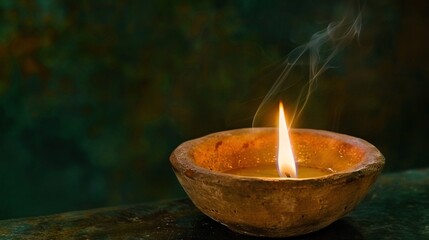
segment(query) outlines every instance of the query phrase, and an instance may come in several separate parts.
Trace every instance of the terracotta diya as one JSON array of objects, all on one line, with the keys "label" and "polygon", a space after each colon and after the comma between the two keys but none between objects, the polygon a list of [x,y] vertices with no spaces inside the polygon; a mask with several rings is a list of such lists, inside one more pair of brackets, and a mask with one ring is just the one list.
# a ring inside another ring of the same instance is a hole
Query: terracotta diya
[{"label": "terracotta diya", "polygon": [[279,104],[279,128],[263,128],[241,129],[216,133],[186,142],[175,149],[170,158],[175,173],[184,189],[194,203],[203,213],[233,230],[245,234],[257,236],[280,237],[301,235],[321,229],[350,212],[362,199],[381,171],[384,164],[384,157],[373,145],[361,139],[341,134],[321,130],[299,129],[288,130],[282,103]]},{"label": "terracotta diya", "polygon": [[249,168],[271,164],[275,168],[278,132],[276,128],[249,128],[215,133],[183,143],[175,149],[170,158],[173,169],[179,181],[194,204],[206,215],[237,232],[256,236],[281,237],[301,235],[315,231],[327,226],[352,210],[363,198],[381,171],[384,164],[384,157],[373,145],[359,138],[321,130],[299,129],[291,129],[289,133],[298,168],[303,167],[330,170],[327,174],[319,177],[293,178],[246,176],[226,173],[231,170]]}]

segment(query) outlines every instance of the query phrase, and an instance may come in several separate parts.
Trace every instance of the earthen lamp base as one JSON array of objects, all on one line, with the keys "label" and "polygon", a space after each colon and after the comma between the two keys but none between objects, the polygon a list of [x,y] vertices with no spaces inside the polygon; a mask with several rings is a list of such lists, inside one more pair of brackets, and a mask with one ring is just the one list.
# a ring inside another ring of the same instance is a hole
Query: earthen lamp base
[{"label": "earthen lamp base", "polygon": [[291,140],[298,165],[333,170],[332,174],[321,177],[299,179],[295,178],[276,178],[246,177],[224,173],[223,172],[231,169],[249,167],[276,162],[277,128],[254,128],[252,129],[240,129],[216,133],[185,142],[175,149],[170,158],[171,163],[177,178],[192,201],[203,213],[237,232],[254,236],[283,237],[300,235],[316,231],[334,222],[352,210],[362,199],[381,171],[384,164],[384,157],[373,145],[361,139],[341,134],[326,131],[305,129],[290,129]]}]

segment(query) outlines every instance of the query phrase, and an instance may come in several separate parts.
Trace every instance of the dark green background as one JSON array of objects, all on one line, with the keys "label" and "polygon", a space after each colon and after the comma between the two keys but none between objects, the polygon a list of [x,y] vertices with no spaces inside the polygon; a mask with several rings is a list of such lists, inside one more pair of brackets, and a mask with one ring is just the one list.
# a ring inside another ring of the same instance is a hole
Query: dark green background
[{"label": "dark green background", "polygon": [[[251,126],[251,119],[258,105],[275,80],[289,51],[308,40],[312,34],[325,28],[329,22],[341,15],[340,1],[184,1],[98,1],[0,0],[0,218],[11,218],[130,203],[154,201],[185,196],[170,169],[168,158],[172,150],[183,141],[217,131]],[[424,1],[383,1],[367,1],[363,9],[363,26],[359,41],[353,42],[338,55],[331,68],[319,80],[318,87],[302,117],[295,122],[294,127],[316,128],[335,131],[363,138],[377,146],[387,158],[385,171],[396,171],[429,166],[428,160],[429,70],[428,58],[429,50],[428,4]],[[296,95],[290,88],[284,95]]]}]

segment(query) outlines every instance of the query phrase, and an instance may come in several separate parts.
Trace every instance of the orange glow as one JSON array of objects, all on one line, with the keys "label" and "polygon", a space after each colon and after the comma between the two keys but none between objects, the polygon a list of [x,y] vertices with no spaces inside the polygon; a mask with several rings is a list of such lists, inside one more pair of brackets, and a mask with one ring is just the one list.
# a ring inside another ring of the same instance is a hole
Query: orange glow
[{"label": "orange glow", "polygon": [[278,136],[279,134],[278,149],[277,168],[280,177],[291,177],[296,178],[297,176],[296,166],[294,156],[293,154],[289,136],[288,131],[284,110],[282,102],[279,102],[279,121]]}]

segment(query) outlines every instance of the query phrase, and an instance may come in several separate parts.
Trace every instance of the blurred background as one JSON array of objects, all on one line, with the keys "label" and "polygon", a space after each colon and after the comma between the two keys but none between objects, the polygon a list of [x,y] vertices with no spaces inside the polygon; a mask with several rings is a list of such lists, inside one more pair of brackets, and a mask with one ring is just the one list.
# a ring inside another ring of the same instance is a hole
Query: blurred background
[{"label": "blurred background", "polygon": [[[123,204],[160,201],[185,196],[170,167],[168,158],[172,150],[183,141],[218,131],[251,126],[253,114],[282,69],[282,63],[290,51],[309,40],[312,34],[325,28],[332,21],[342,16],[341,1],[273,1],[251,0],[229,1],[131,1],[81,0],[65,1],[43,0],[0,0],[0,219],[23,217]],[[359,40],[351,43],[335,58],[332,65],[318,81],[318,86],[302,116],[294,122],[294,126],[330,130],[360,137],[377,146],[387,158],[385,172],[428,167],[429,66],[428,61],[429,24],[429,4],[422,0],[382,0],[367,2],[363,8],[363,24]],[[296,95],[295,90],[289,89],[284,94]]]}]

